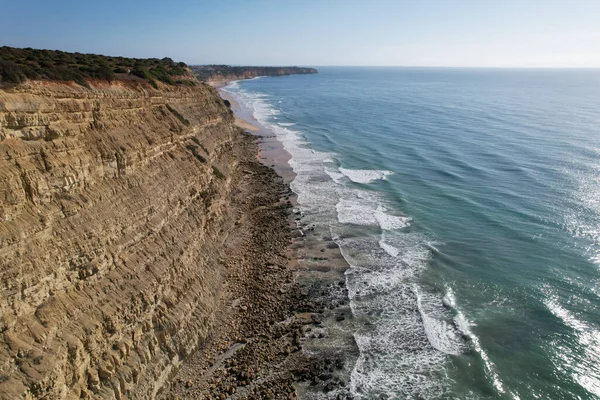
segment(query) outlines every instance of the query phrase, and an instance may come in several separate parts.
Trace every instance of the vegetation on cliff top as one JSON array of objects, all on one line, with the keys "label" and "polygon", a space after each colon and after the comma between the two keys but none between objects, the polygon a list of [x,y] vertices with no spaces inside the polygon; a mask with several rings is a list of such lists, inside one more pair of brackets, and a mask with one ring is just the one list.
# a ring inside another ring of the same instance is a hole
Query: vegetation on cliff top
[{"label": "vegetation on cliff top", "polygon": [[0,83],[21,83],[28,79],[34,80],[41,79],[57,81],[73,81],[83,86],[88,87],[87,79],[93,79],[109,81],[124,79],[133,76],[147,80],[152,86],[157,87],[157,80],[171,85],[195,85],[196,81],[190,80],[187,65],[182,62],[176,63],[171,58],[156,59],[158,58],[143,59],[120,57],[113,57],[93,54],[71,53],[55,50],[41,50],[29,48],[22,49],[3,46],[0,50]]},{"label": "vegetation on cliff top", "polygon": [[236,77],[239,79],[243,79],[248,77],[263,76],[275,76],[297,74],[311,74],[319,72],[315,68],[295,67],[270,67],[215,65],[198,65],[190,67],[200,81],[222,80],[226,77]]}]

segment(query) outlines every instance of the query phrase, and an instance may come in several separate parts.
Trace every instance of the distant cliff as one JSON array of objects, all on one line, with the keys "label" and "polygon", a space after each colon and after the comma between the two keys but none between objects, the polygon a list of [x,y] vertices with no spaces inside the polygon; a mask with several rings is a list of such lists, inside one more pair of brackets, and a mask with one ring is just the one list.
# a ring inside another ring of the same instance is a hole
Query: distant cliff
[{"label": "distant cliff", "polygon": [[319,72],[315,68],[294,67],[261,67],[239,66],[217,65],[201,65],[199,66],[191,66],[192,70],[200,81],[225,81],[232,80],[249,79],[260,76],[275,76],[299,74],[314,74]]}]

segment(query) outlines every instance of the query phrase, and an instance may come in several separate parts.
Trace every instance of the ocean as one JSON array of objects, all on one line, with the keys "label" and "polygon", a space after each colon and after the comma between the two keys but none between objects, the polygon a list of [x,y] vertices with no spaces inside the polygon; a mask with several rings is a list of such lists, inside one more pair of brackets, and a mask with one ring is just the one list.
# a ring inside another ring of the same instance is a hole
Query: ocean
[{"label": "ocean", "polygon": [[359,351],[346,384],[356,399],[600,399],[600,70],[392,68],[322,67],[317,75],[298,75],[233,82],[225,88],[280,140],[291,155],[290,164],[297,176],[291,184],[304,220],[330,232],[350,267],[344,274],[352,313],[352,336]]}]

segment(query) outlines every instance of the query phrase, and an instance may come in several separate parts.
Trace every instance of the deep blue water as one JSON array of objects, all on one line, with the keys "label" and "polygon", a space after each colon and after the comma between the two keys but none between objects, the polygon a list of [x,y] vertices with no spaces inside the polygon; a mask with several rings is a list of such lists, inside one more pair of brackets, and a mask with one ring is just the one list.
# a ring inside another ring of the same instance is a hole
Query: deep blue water
[{"label": "deep blue water", "polygon": [[357,398],[600,399],[600,70],[541,70],[381,68],[319,68],[319,75],[301,75],[241,81],[227,88],[252,109],[257,120],[275,131],[293,157],[291,164],[298,175],[292,186],[308,219],[330,228],[352,268],[345,274],[357,330],[353,333],[361,353],[348,384]]}]

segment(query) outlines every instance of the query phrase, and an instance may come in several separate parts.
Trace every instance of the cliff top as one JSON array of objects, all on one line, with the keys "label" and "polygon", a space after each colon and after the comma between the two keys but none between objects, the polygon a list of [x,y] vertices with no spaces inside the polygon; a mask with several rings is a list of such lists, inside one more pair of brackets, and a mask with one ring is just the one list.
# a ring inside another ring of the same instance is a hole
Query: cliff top
[{"label": "cliff top", "polygon": [[145,80],[156,88],[158,81],[171,85],[196,85],[197,81],[186,64],[182,62],[178,63],[167,57],[160,59],[155,58],[145,59],[106,56],[94,54],[70,53],[57,50],[43,50],[28,48],[15,48],[4,46],[0,48],[0,83],[17,84],[21,83],[28,79],[34,80],[73,81],[80,85],[88,87],[88,80],[102,80],[106,81],[121,80]]}]

